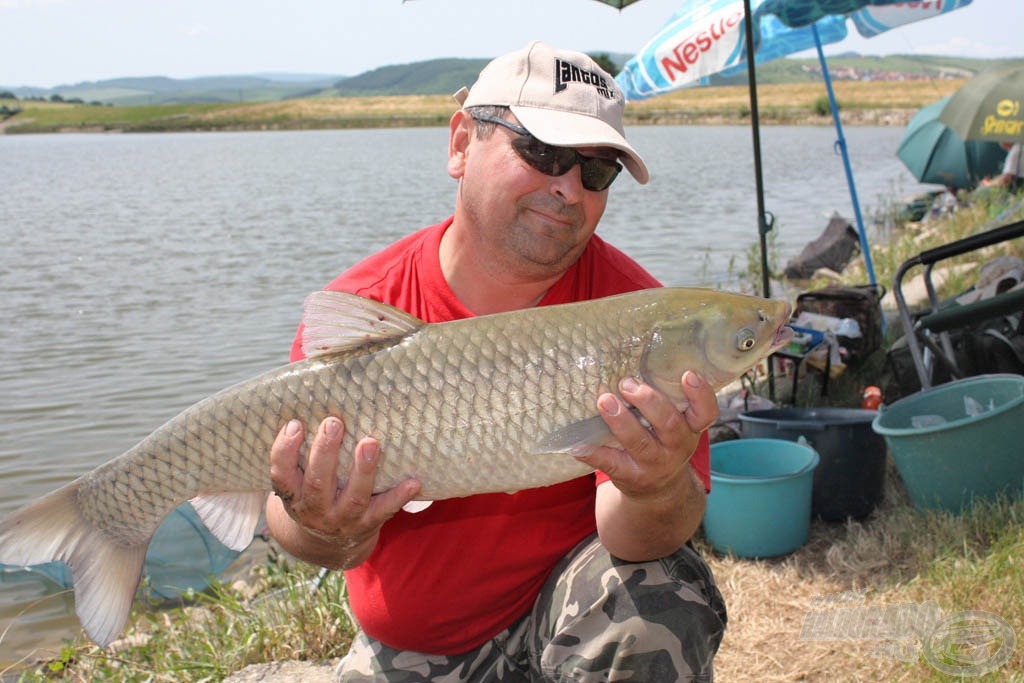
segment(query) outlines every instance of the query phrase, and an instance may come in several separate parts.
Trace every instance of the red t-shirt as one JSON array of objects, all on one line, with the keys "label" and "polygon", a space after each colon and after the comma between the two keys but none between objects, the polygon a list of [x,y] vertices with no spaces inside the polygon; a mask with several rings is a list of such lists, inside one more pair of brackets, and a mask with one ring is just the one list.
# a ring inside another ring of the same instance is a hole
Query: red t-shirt
[{"label": "red t-shirt", "polygon": [[[514,494],[496,493],[437,501],[424,511],[413,514],[401,511],[383,526],[377,546],[365,562],[345,573],[351,607],[366,634],[394,648],[434,654],[459,654],[480,646],[528,612],[553,566],[583,538],[595,531],[595,484],[608,480],[601,472],[553,486],[522,491]],[[450,290],[439,266],[440,239],[452,218],[416,232],[356,265],[331,282],[326,289],[351,292],[398,307],[430,323],[473,317]],[[566,304],[661,285],[658,281],[624,254],[594,235],[576,264],[551,288],[538,305]],[[709,453],[706,433],[690,462],[709,490]],[[301,359],[301,326],[292,350],[292,361]]]}]

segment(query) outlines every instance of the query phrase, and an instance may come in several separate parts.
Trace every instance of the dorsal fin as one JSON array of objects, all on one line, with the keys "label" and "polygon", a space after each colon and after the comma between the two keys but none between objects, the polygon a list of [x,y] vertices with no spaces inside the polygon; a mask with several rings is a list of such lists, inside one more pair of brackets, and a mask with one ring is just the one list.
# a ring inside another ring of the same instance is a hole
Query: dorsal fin
[{"label": "dorsal fin", "polygon": [[319,291],[311,294],[305,299],[303,313],[302,351],[309,358],[390,340],[398,340],[416,331],[426,324],[421,320],[391,306],[347,292]]}]

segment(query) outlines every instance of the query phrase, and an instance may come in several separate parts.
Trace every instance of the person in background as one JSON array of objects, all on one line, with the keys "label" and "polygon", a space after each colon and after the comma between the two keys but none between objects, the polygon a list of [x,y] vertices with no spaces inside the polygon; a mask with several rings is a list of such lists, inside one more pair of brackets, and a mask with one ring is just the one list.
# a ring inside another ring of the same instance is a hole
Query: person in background
[{"label": "person in background", "polygon": [[[682,412],[651,386],[629,379],[595,399],[596,408],[622,447],[604,447],[582,459],[598,472],[554,486],[508,494],[488,494],[438,501],[415,515],[402,509],[420,490],[414,479],[373,496],[376,463],[384,456],[372,434],[360,434],[352,470],[339,490],[337,466],[344,424],[333,416],[320,424],[303,469],[299,462],[304,426],[294,421],[281,430],[269,456],[274,493],[268,502],[267,525],[283,549],[302,560],[345,571],[350,603],[360,629],[337,674],[340,681],[712,680],[712,661],[726,628],[726,609],[709,568],[689,542],[701,522],[710,485],[707,429],[717,417],[716,394],[700,376],[689,371],[679,379],[690,405]],[[457,182],[454,216],[413,233],[349,269],[327,286],[386,302],[429,322],[591,299],[661,285],[631,258],[594,234],[607,203],[610,186],[624,166],[639,183],[648,182],[648,169],[623,132],[624,99],[613,78],[586,55],[535,42],[489,62],[472,87],[455,93],[461,107],[451,118],[446,170]],[[301,359],[301,328],[292,351],[292,360]]]},{"label": "person in background", "polygon": [[1024,166],[1021,159],[1021,143],[1001,143],[1002,148],[1008,151],[1000,175],[982,180],[981,185],[985,187],[1003,187],[1015,192],[1024,186]]}]

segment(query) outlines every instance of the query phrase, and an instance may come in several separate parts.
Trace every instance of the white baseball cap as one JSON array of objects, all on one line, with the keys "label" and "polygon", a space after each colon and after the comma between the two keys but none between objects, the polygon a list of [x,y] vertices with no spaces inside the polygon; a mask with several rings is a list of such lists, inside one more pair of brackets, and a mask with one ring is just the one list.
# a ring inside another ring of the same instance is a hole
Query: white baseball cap
[{"label": "white baseball cap", "polygon": [[548,144],[569,147],[609,147],[622,152],[620,159],[638,183],[645,184],[649,179],[649,172],[641,157],[626,140],[622,123],[625,99],[614,79],[586,54],[573,51],[557,50],[539,41],[534,41],[522,49],[496,58],[486,65],[471,88],[463,88],[453,95],[463,108],[478,106],[508,106],[520,122],[534,137]]}]

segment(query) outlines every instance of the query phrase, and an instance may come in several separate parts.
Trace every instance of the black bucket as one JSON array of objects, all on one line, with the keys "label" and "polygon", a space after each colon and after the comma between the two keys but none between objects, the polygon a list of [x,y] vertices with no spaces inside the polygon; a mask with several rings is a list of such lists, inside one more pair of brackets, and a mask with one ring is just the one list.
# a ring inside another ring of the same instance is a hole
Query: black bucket
[{"label": "black bucket", "polygon": [[825,520],[834,521],[849,518],[861,519],[870,514],[881,499],[884,485],[886,445],[884,439],[873,431],[872,422],[878,413],[869,409],[819,408],[793,408],[752,411],[739,414],[744,438],[777,438],[795,441],[802,435],[819,454],[821,461],[814,474],[812,501],[812,514]]}]

